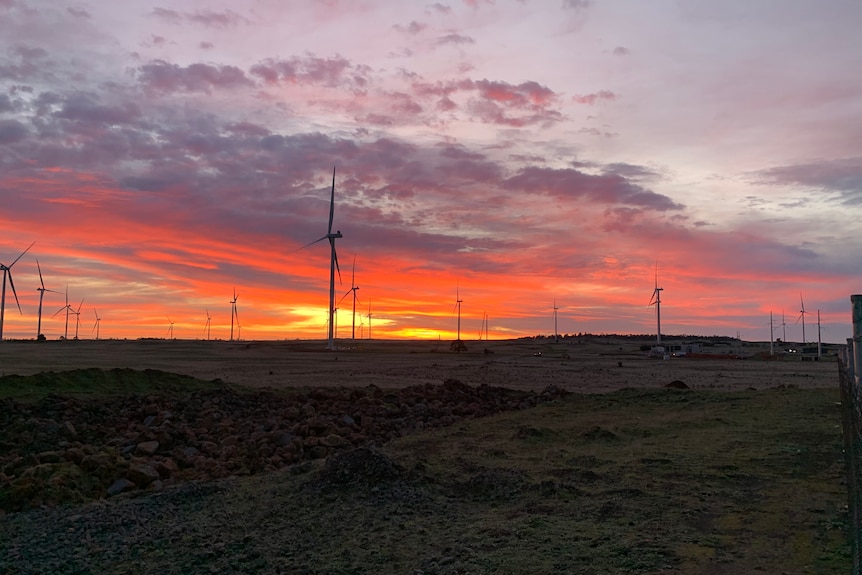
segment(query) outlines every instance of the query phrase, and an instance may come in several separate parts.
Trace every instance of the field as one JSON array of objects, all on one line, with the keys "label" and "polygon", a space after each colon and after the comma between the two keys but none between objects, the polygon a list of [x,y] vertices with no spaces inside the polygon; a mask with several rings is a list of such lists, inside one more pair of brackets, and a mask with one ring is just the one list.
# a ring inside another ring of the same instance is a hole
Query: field
[{"label": "field", "polygon": [[[217,478],[170,482],[109,497],[6,513],[0,528],[0,571],[7,573],[442,573],[698,573],[847,573],[850,569],[837,373],[835,361],[692,359],[651,360],[627,340],[592,339],[557,344],[545,341],[468,342],[469,352],[455,355],[438,342],[365,342],[337,352],[322,352],[322,342],[75,341],[46,343],[4,342],[0,347],[0,375],[28,376],[53,371],[56,375],[0,379],[0,399],[31,414],[66,397],[66,405],[129,406],[129,395],[179,411],[189,392],[203,397],[264,398],[272,404],[316,398],[318,418],[327,397],[348,396],[344,388],[373,390],[382,403],[368,407],[398,417],[401,426],[380,439],[354,419],[368,445],[343,445],[294,463]],[[467,397],[472,410],[449,410],[449,420],[429,417],[441,390]],[[484,384],[520,391],[494,396],[494,414],[480,417],[482,396],[468,394]],[[170,372],[184,377],[155,374],[139,377],[116,368]],[[10,453],[24,449],[7,435],[1,447]],[[540,395],[549,385],[572,393]],[[252,399],[235,400],[248,416]],[[222,416],[238,420],[221,399]],[[46,471],[58,471],[63,461],[42,465]],[[327,386],[330,395],[307,390]],[[528,409],[523,398],[539,398]],[[15,477],[2,475],[7,488]]]}]

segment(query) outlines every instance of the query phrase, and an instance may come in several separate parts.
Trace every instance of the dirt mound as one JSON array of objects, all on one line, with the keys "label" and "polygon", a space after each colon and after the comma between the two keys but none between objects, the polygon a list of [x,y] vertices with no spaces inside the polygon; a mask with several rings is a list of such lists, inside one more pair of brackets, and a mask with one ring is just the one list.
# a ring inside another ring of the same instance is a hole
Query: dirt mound
[{"label": "dirt mound", "polygon": [[373,484],[396,479],[402,476],[404,469],[379,450],[367,447],[361,447],[340,452],[327,459],[326,463],[320,474],[321,481],[334,484]]},{"label": "dirt mound", "polygon": [[664,387],[670,389],[676,389],[685,390],[690,389],[689,386],[680,380],[674,380],[665,385]]},{"label": "dirt mound", "polygon": [[[525,409],[563,396],[564,390],[552,387],[538,394],[485,385],[473,387],[452,378],[439,385],[428,384],[386,391],[372,384],[363,388],[313,388],[277,393],[271,390],[243,393],[224,388],[178,393],[164,391],[175,386],[174,375],[151,372],[147,374],[148,387],[162,391],[121,396],[100,396],[84,399],[52,394],[35,403],[0,399],[0,511],[17,511],[37,506],[75,503],[142,489],[155,489],[188,481],[262,473],[346,452],[330,469],[333,480],[368,479],[394,473],[372,448],[416,431],[447,426],[460,420],[485,416],[507,410]],[[53,377],[70,379],[70,374],[39,374],[40,382]],[[89,370],[78,377],[99,380],[101,374]]]}]

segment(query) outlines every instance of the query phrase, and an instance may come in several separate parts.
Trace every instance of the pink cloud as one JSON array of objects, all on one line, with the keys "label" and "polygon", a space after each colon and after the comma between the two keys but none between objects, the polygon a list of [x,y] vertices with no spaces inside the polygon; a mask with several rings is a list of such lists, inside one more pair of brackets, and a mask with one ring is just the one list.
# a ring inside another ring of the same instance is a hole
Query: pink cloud
[{"label": "pink cloud", "polygon": [[267,83],[272,84],[283,82],[334,87],[348,81],[365,83],[364,69],[358,68],[358,73],[351,77],[347,73],[352,67],[349,61],[342,57],[320,58],[312,55],[301,58],[292,58],[288,60],[280,60],[268,59],[252,67],[249,74],[260,78]]},{"label": "pink cloud", "polygon": [[593,105],[597,101],[602,100],[613,101],[617,99],[617,95],[611,91],[605,90],[601,90],[601,91],[584,95],[576,95],[572,97],[572,101],[581,104]]}]

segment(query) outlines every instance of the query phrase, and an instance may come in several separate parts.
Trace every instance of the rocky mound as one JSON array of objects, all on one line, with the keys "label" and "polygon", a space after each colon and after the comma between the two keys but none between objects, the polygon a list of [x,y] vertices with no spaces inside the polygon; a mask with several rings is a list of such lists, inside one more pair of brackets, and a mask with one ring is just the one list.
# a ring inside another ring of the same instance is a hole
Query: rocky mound
[{"label": "rocky mound", "polygon": [[357,448],[371,448],[414,431],[447,426],[461,419],[480,417],[506,410],[525,409],[567,393],[554,385],[539,394],[486,386],[472,387],[451,379],[440,385],[425,385],[387,391],[372,385],[364,388],[315,388],[282,395],[269,391],[238,393],[229,389],[196,392],[182,398],[169,394],[130,395],[126,397],[82,399],[53,395],[33,404],[6,399],[0,401],[0,511],[16,511],[43,505],[81,502],[136,490],[153,489],[182,482],[264,472],[344,452],[344,457],[333,459],[328,471],[332,480],[398,474],[374,451],[351,451]]}]

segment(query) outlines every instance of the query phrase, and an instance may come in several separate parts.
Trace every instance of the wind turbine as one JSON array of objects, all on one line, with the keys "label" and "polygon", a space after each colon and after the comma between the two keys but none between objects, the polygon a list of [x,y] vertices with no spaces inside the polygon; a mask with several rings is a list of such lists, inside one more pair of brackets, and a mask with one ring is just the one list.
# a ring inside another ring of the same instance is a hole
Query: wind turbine
[{"label": "wind turbine", "polygon": [[335,351],[334,334],[333,336],[335,307],[335,273],[338,272],[340,282],[341,278],[338,264],[335,244],[335,240],[343,237],[340,231],[332,232],[332,228],[334,216],[335,169],[334,166],[333,172],[328,226],[327,233],[318,239],[311,242],[301,247],[298,251],[324,240],[329,240],[331,254],[330,261],[330,287],[328,331],[328,342],[327,349]]},{"label": "wind turbine", "polygon": [[[353,268],[351,278],[351,287],[341,298],[338,303],[339,305],[343,299],[352,292],[353,296],[352,321],[352,334],[351,339],[355,341],[355,330],[356,326],[355,324],[356,312],[357,296],[356,292],[360,287],[355,285],[355,257],[354,255]],[[336,327],[337,325],[337,319],[336,321]]]},{"label": "wind turbine", "polygon": [[800,295],[801,309],[800,314],[795,323],[799,323],[801,319],[802,325],[802,345],[805,345],[807,341],[805,333],[805,315],[811,312],[806,312],[802,295],[800,291]]},{"label": "wind turbine", "polygon": [[205,327],[205,331],[207,338],[207,340],[210,340],[211,321],[211,317],[208,311],[208,309],[206,309],[206,313],[207,317]]},{"label": "wind turbine", "polygon": [[657,266],[656,264],[655,281],[655,287],[650,301],[649,306],[656,305],[657,333],[657,347],[661,347],[660,307],[661,302],[660,299],[660,295],[663,288],[658,287],[657,278]]},{"label": "wind turbine", "polygon": [[368,339],[371,340],[372,338],[371,328],[372,326],[372,322],[371,303],[369,298],[368,307],[368,312],[366,317],[368,318]]},{"label": "wind turbine", "polygon": [[174,323],[170,318],[169,316],[166,316],[169,322],[169,327],[167,332],[168,338],[169,340],[174,338],[173,337],[173,329]]},{"label": "wind turbine", "polygon": [[237,308],[237,302],[238,296],[234,287],[233,294],[233,298],[230,302],[232,306],[231,317],[231,322],[230,341],[233,341],[234,325],[234,321],[236,318],[238,323]]},{"label": "wind turbine", "polygon": [[43,298],[46,291],[53,293],[58,293],[57,291],[46,289],[44,283],[39,264],[38,259],[36,261],[39,274],[40,281],[41,287],[35,289],[40,292],[38,312],[37,329],[37,341],[41,333],[41,324],[43,304]]},{"label": "wind turbine", "polygon": [[99,316],[97,311],[95,307],[94,308],[94,312],[96,320],[93,329],[93,331],[95,331],[97,341],[99,339],[100,325],[101,318]]},{"label": "wind turbine", "polygon": [[460,341],[461,315],[461,304],[464,302],[460,298],[458,285],[456,287],[456,300],[455,309],[457,309],[457,341],[461,342]]},{"label": "wind turbine", "polygon": [[554,327],[555,343],[558,343],[558,322],[557,324],[558,317],[558,313],[559,307],[557,307],[555,297],[554,300],[553,308],[554,322]]},{"label": "wind turbine", "polygon": [[76,341],[78,338],[78,332],[80,321],[80,317],[81,311],[80,311],[84,301],[82,298],[81,302],[78,307],[77,310],[72,310],[72,311],[76,316],[75,339]]},{"label": "wind turbine", "polygon": [[5,314],[5,305],[6,285],[7,275],[19,312],[23,315],[14,285],[11,272],[11,268],[19,261],[21,257],[29,251],[35,243],[35,241],[28,246],[11,264],[7,265],[0,263],[0,268],[3,272],[2,289],[2,294],[0,294],[0,343],[3,339],[3,329]]},{"label": "wind turbine", "polygon": [[58,310],[51,316],[52,318],[61,312],[65,310],[65,326],[63,339],[68,341],[68,322],[70,310],[73,311],[73,309],[69,303],[68,296],[68,286],[67,284],[65,294],[65,305]]}]

